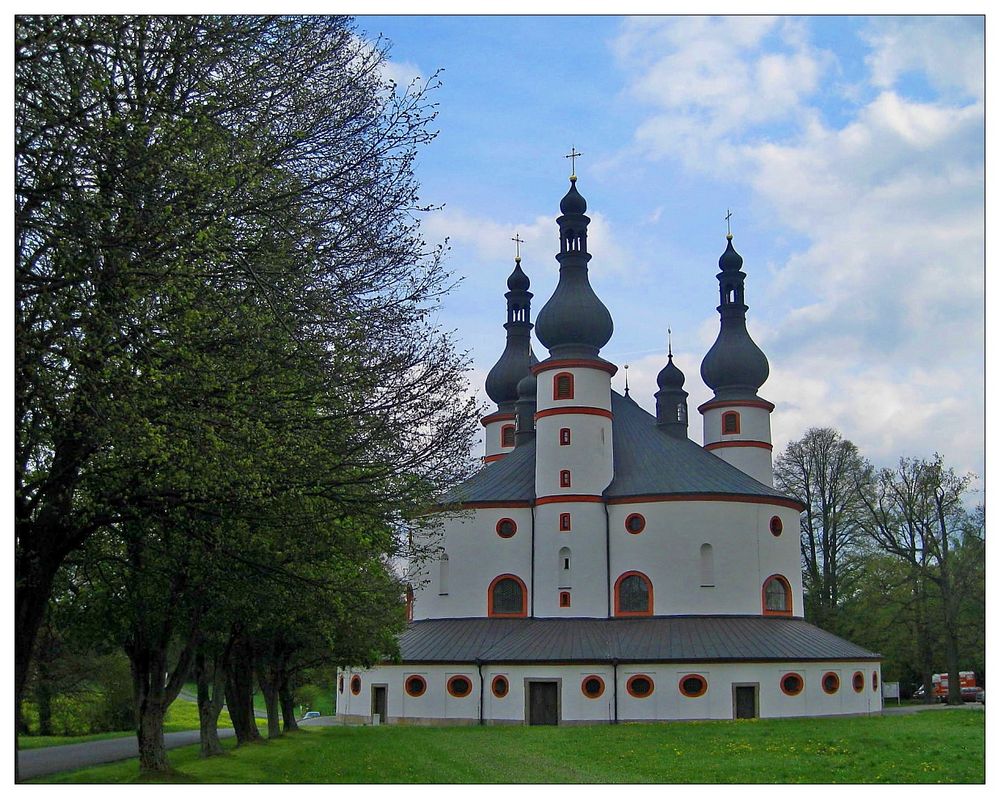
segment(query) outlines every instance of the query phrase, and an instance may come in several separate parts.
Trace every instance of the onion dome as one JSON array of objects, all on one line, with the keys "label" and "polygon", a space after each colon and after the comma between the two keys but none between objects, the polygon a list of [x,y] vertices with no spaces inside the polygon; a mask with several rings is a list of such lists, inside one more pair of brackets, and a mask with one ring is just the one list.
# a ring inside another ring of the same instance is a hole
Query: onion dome
[{"label": "onion dome", "polygon": [[672,361],[672,353],[668,357],[668,363],[659,373],[657,377],[657,385],[661,390],[674,389],[681,389],[685,381],[685,377],[683,373]]},{"label": "onion dome", "polygon": [[613,321],[608,310],[595,293],[589,282],[588,266],[591,256],[587,251],[587,228],[590,220],[585,214],[586,202],[576,189],[576,181],[574,176],[569,191],[560,204],[562,215],[556,220],[560,230],[560,251],[556,258],[560,265],[559,281],[552,296],[538,314],[536,332],[539,339],[554,358],[578,357],[591,358],[597,357],[601,348],[610,340],[613,330]]},{"label": "onion dome", "polygon": [[727,248],[719,262],[722,271],[717,275],[720,285],[720,304],[717,309],[720,314],[720,331],[717,339],[702,361],[701,374],[704,381],[715,393],[715,399],[759,399],[756,392],[769,376],[769,367],[766,357],[749,335],[746,326],[746,313],[749,307],[744,304],[744,283],[746,276],[741,269],[743,260],[733,248],[730,234]]},{"label": "onion dome", "polygon": [[672,352],[668,351],[668,363],[660,372],[657,377],[658,390],[655,395],[657,425],[675,438],[686,439],[688,423],[687,401],[688,393],[682,389],[686,378],[682,371],[673,363]]},{"label": "onion dome", "polygon": [[521,269],[519,256],[514,269],[507,282],[509,290],[505,295],[507,302],[507,321],[504,326],[507,333],[505,349],[488,374],[485,385],[487,394],[498,406],[501,411],[513,413],[518,396],[518,382],[530,373],[530,369],[537,361],[531,349],[530,332],[533,326],[530,322],[530,300],[533,295],[528,289],[531,282]]}]

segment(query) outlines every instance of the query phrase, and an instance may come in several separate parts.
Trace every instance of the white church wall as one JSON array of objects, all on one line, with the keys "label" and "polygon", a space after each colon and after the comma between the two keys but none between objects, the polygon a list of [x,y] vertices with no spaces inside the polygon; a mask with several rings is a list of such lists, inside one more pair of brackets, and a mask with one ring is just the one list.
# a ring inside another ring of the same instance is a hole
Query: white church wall
[{"label": "white church wall", "polygon": [[489,420],[484,427],[485,459],[495,459],[495,456],[509,453],[514,449],[513,445],[506,447],[502,445],[502,429],[507,426],[514,426],[514,414],[503,414],[501,418]]},{"label": "white church wall", "polygon": [[[540,505],[536,509],[535,588],[535,616],[576,616],[607,617],[606,522],[604,504],[599,502],[557,502]],[[560,567],[559,551],[567,547],[571,553],[571,571],[569,578],[570,608],[559,607],[559,594],[564,585],[564,574]],[[569,513],[570,531],[560,531],[560,516]]]},{"label": "white church wall", "polygon": [[[612,420],[604,416],[576,413],[560,413],[539,418],[536,423],[536,493],[539,498],[554,495],[581,494],[600,495],[611,482],[613,475],[613,443]],[[567,427],[571,432],[571,445],[560,445],[560,431]],[[562,470],[570,470],[571,486],[561,486],[560,477]]]},{"label": "white church wall", "polygon": [[[601,369],[574,366],[567,368],[561,367],[547,368],[537,373],[537,398],[536,412],[540,413],[553,408],[579,406],[600,408],[610,411],[611,405],[610,382],[610,373]],[[555,399],[553,381],[555,376],[566,372],[573,376],[573,397],[566,399]]]}]

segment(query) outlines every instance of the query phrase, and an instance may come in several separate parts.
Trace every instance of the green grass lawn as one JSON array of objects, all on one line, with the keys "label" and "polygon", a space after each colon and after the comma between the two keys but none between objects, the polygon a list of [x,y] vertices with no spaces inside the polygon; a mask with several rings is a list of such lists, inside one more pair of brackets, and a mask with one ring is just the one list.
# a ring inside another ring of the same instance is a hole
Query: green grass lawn
[{"label": "green grass lawn", "polygon": [[[316,783],[604,783],[984,783],[984,713],[960,709],[896,716],[551,727],[337,727],[304,729],[275,741],[237,749],[226,741],[227,756],[202,761],[195,746],[169,753],[175,771],[164,782],[247,783],[311,782]],[[134,782],[139,780],[136,760],[56,775],[47,782]]]}]

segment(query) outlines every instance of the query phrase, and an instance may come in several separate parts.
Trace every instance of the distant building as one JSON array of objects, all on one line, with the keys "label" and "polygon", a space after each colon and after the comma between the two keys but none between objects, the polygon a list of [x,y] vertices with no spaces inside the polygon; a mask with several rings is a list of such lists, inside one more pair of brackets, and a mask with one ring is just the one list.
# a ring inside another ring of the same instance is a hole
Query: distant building
[{"label": "distant building", "polygon": [[599,356],[614,331],[611,315],[589,284],[586,205],[574,178],[560,205],[560,281],[538,316],[534,332],[550,356],[539,363],[532,352],[529,281],[518,260],[507,282],[506,348],[485,382],[497,410],[483,418],[487,447],[482,470],[443,499],[444,535],[440,558],[414,578],[408,630],[400,637],[401,663],[340,672],[337,715],[404,723],[571,723],[682,719],[718,719],[862,713],[881,709],[879,656],[803,621],[798,502],[773,489],[770,420],[774,405],[756,393],[769,375],[768,361],[747,332],[743,261],[729,240],[719,263],[721,333],[701,364],[701,376],[715,396],[697,409],[703,415],[704,447],[689,440],[686,380],[670,354],[658,378],[655,417],[610,387],[618,367]]}]

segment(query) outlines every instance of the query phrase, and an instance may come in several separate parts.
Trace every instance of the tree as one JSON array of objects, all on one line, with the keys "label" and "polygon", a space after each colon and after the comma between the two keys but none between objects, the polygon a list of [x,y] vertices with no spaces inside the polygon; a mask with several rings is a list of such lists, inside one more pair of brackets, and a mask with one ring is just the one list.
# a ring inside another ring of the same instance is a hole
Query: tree
[{"label": "tree", "polygon": [[774,463],[775,486],[806,505],[801,520],[801,546],[806,608],[806,616],[820,626],[838,631],[838,613],[843,596],[850,593],[850,584],[857,571],[858,514],[861,507],[857,486],[864,480],[865,464],[855,445],[830,428],[811,428],[801,439],[790,443]]},{"label": "tree", "polygon": [[918,645],[922,654],[925,694],[929,697],[931,693],[930,673],[932,669],[931,599],[928,584],[933,585],[940,597],[941,607],[940,631],[943,636],[945,653],[949,676],[949,704],[961,703],[959,672],[960,668],[959,632],[962,584],[957,553],[961,549],[960,535],[968,526],[968,512],[963,504],[965,495],[973,479],[972,475],[959,476],[950,468],[945,468],[940,455],[931,460],[901,458],[896,470],[884,469],[879,471],[875,480],[861,491],[865,512],[862,523],[865,531],[881,550],[903,562],[908,567],[917,607],[918,627]]}]

